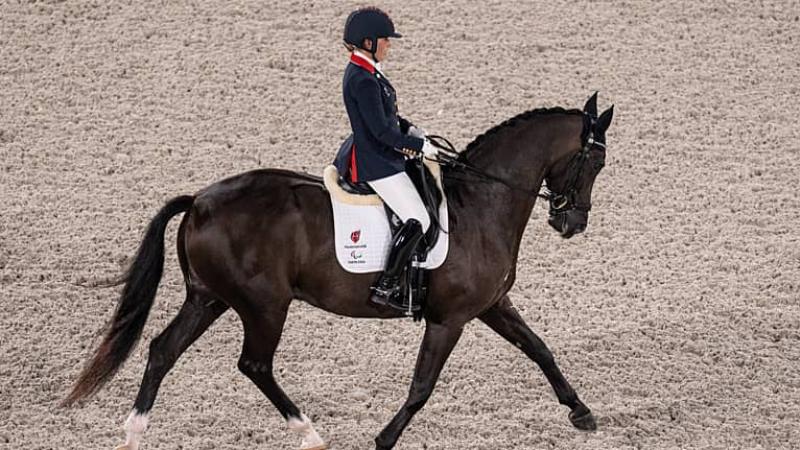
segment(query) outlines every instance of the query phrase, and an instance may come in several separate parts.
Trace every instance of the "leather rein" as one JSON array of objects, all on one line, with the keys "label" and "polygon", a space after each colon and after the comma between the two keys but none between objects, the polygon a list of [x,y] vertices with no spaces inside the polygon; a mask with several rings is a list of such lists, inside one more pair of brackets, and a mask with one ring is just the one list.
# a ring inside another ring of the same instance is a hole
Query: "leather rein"
[{"label": "leather rein", "polygon": [[439,164],[473,174],[483,179],[500,183],[513,190],[519,191],[545,199],[549,199],[548,194],[534,191],[515,184],[491,174],[468,163],[459,159],[460,154],[449,140],[442,136],[438,135],[427,135],[428,140],[436,147],[440,150],[436,159],[426,158]]}]

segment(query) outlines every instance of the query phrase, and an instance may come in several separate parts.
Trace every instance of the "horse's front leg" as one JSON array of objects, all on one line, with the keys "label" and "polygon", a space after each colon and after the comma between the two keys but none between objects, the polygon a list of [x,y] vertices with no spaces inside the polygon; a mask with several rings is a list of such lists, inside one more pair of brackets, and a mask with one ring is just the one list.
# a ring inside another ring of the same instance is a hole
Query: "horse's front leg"
[{"label": "horse's front leg", "polygon": [[408,397],[401,409],[379,435],[376,439],[376,450],[392,449],[403,431],[410,421],[414,414],[424,406],[431,394],[442,369],[447,359],[462,333],[464,326],[450,326],[432,323],[428,321],[418,356],[412,383]]},{"label": "horse's front leg", "polygon": [[596,429],[596,422],[589,408],[581,402],[574,390],[566,380],[556,364],[552,354],[545,344],[526,324],[506,295],[491,308],[481,315],[479,319],[504,338],[520,349],[530,358],[538,364],[553,388],[560,403],[570,408],[569,419],[575,427],[584,430],[591,431]]}]

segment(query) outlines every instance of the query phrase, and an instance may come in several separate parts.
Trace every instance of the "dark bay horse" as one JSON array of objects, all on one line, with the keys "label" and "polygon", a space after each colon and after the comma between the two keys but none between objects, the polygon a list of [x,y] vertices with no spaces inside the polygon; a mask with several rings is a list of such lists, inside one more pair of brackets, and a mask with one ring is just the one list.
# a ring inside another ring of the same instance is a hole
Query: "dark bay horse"
[{"label": "dark bay horse", "polygon": [[[402,312],[368,302],[369,288],[377,274],[351,274],[342,269],[335,258],[331,203],[319,178],[288,171],[271,169],[248,172],[213,184],[194,195],[172,198],[152,220],[134,260],[120,282],[124,284],[121,297],[100,345],[84,369],[65,404],[71,404],[96,392],[124,363],[139,338],[155,296],[163,270],[165,226],[174,215],[185,213],[178,232],[177,251],[188,295],[176,318],[150,344],[149,358],[137,398],[126,424],[127,440],[119,449],[137,450],[160,384],[181,354],[224,312],[232,307],[243,321],[244,341],[238,367],[263,392],[302,439],[301,450],[326,448],[310,421],[280,388],[273,376],[273,360],[291,301],[296,298],[335,314],[353,317],[390,318],[402,316]],[[581,111],[557,108],[532,110],[508,120],[477,137],[458,158],[463,167],[472,167],[473,172],[458,170],[457,165],[443,171],[449,210],[450,250],[445,264],[431,273],[428,300],[424,311],[425,329],[407,401],[375,440],[377,449],[392,449],[406,426],[426,402],[447,359],[469,321],[478,318],[538,364],[555,391],[559,402],[570,409],[569,420],[580,430],[596,429],[593,415],[561,373],[545,343],[523,322],[507,295],[514,282],[520,242],[540,188],[545,181],[551,193],[549,222],[565,239],[586,230],[593,183],[605,161],[605,133],[613,116],[613,106],[597,117],[596,93]]]}]

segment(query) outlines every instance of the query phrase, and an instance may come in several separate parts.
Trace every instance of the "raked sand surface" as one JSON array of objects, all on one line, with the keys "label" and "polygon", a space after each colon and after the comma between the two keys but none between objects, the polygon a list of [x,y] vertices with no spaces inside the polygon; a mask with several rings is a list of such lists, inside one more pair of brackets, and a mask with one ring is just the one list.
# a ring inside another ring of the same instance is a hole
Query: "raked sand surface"
[{"label": "raked sand surface", "polygon": [[[406,37],[395,42],[385,69],[398,91],[400,111],[429,131],[448,136],[461,148],[486,129],[522,111],[543,106],[579,107],[597,89],[601,108],[616,104],[606,167],[596,182],[588,231],[566,242],[546,225],[546,212],[537,205],[522,244],[516,284],[509,294],[527,321],[551,347],[563,371],[599,419],[597,433],[575,431],[536,365],[482,324],[470,323],[444,370],[433,396],[402,436],[397,449],[787,449],[800,447],[800,310],[800,4],[796,1],[521,1],[380,1]],[[342,24],[355,2],[136,1],[0,2],[0,449],[111,449],[123,441],[122,423],[130,411],[147,358],[147,344],[173,317],[185,298],[174,248],[177,219],[168,227],[166,271],[142,340],[123,369],[96,397],[73,409],[58,409],[113,309],[118,290],[90,286],[119,274],[137,247],[146,224],[169,197],[194,192],[223,177],[259,167],[277,167],[320,174],[349,130],[339,87],[347,56],[340,43]],[[292,307],[276,362],[277,378],[292,399],[311,417],[332,450],[367,449],[405,399],[424,325],[412,322],[344,319],[297,302]],[[229,311],[183,356],[163,384],[141,449],[296,449],[299,443],[275,409],[236,368],[242,337],[240,320]]]}]

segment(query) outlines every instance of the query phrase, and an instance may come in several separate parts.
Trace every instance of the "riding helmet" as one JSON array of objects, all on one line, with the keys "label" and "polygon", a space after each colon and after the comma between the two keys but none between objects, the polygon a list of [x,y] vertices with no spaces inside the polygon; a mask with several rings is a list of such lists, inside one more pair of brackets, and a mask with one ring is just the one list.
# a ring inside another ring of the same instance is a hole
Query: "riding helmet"
[{"label": "riding helmet", "polygon": [[399,38],[403,36],[396,32],[392,21],[386,13],[375,7],[367,7],[353,11],[347,18],[344,31],[344,43],[353,45],[362,49],[364,39],[370,39],[372,43],[372,48],[363,49],[373,53],[377,50],[377,38]]}]

